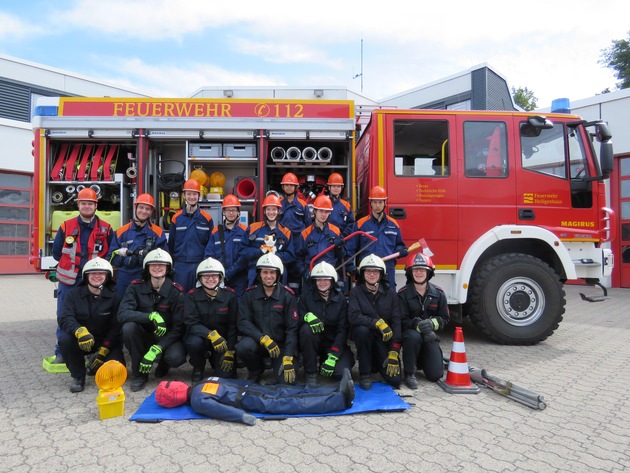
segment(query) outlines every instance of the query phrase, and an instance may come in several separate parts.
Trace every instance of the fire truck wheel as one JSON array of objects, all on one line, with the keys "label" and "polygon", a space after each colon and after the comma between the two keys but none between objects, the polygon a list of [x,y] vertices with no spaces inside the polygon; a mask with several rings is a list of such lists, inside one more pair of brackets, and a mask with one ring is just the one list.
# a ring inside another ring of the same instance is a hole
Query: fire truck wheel
[{"label": "fire truck wheel", "polygon": [[500,344],[519,345],[532,345],[544,340],[552,334],[562,320],[566,302],[564,289],[557,275],[550,266],[541,260],[530,255],[511,253],[494,257],[483,264],[471,282],[469,294],[468,314],[476,327],[490,339]]}]

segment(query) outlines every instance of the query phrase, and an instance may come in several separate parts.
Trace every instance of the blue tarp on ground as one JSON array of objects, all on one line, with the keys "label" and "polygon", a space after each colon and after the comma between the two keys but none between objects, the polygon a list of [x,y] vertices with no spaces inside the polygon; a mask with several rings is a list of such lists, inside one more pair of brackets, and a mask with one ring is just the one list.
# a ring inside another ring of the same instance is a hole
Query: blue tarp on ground
[{"label": "blue tarp on ground", "polygon": [[[251,413],[259,418],[290,417],[302,417],[325,416],[345,415],[369,412],[402,411],[411,407],[396,393],[392,387],[384,383],[376,382],[368,392],[355,385],[355,397],[354,404],[350,409],[323,414],[312,414],[280,416],[276,414]],[[158,405],[155,399],[155,390],[139,407],[137,411],[130,417],[129,421],[148,422],[157,422],[165,420],[207,419],[207,417],[195,413],[189,405],[185,405],[174,408],[165,408]]]}]

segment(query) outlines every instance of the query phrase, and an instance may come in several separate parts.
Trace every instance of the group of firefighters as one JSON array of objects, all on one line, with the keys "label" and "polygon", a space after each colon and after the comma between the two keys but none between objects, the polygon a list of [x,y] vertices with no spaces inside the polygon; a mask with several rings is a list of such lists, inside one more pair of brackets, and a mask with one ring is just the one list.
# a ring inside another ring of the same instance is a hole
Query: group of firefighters
[{"label": "group of firefighters", "polygon": [[[339,379],[358,362],[359,384],[365,390],[372,388],[372,374],[379,372],[384,380],[397,389],[403,381],[410,389],[417,389],[416,369],[422,369],[426,379],[435,382],[443,376],[443,358],[437,334],[450,321],[445,293],[431,282],[435,269],[430,257],[422,253],[408,254],[397,222],[386,214],[387,192],[380,186],[369,190],[370,214],[356,221],[350,204],[342,198],[344,183],[340,173],[330,174],[325,192],[313,199],[312,211],[298,193],[298,178],[287,172],[280,183],[284,194],[270,193],[262,200],[263,220],[246,226],[240,222],[240,202],[236,195],[226,195],[222,204],[223,221],[215,226],[211,216],[199,207],[200,183],[192,178],[183,183],[183,207],[172,217],[168,240],[163,230],[151,221],[156,206],[152,196],[144,193],[135,197],[132,220],[115,231],[95,214],[99,199],[92,189],[84,188],[77,196],[79,216],[63,222],[54,239],[53,255],[56,259],[58,338],[55,363],[66,363],[72,377],[71,392],[83,391],[87,374],[93,374],[109,358],[125,363],[124,346],[131,357],[131,391],[143,390],[153,369],[156,379],[167,376],[169,369],[191,363],[193,384],[206,378],[208,361],[212,377],[236,378],[237,366],[246,366],[249,380],[258,384],[266,369],[271,369],[277,383],[295,385],[300,364],[307,386],[318,386],[320,376]],[[395,260],[406,257],[406,285],[396,291]]]}]

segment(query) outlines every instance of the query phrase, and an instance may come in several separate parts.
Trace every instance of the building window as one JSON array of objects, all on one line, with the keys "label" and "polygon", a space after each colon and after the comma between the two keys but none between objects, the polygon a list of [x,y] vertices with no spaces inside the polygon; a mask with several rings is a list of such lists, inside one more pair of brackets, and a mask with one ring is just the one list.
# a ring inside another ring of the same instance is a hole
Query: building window
[{"label": "building window", "polygon": [[32,232],[33,211],[32,196],[32,176],[24,174],[0,172],[0,256],[28,256],[30,252],[30,236]]}]

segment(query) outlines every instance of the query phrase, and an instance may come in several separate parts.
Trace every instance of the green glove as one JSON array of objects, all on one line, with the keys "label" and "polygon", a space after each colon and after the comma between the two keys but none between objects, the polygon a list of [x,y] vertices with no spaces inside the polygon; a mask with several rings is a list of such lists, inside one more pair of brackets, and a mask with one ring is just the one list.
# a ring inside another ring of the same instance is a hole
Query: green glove
[{"label": "green glove", "polygon": [[91,335],[87,328],[82,326],[77,329],[74,334],[78,341],[79,346],[82,351],[90,352],[94,346],[95,340],[92,334]]},{"label": "green glove", "polygon": [[386,367],[386,374],[390,377],[394,377],[400,374],[400,369],[399,356],[397,351],[389,351],[388,356],[383,365],[383,367]]},{"label": "green glove", "polygon": [[327,360],[323,363],[321,367],[320,372],[322,376],[331,376],[333,375],[336,364],[339,359],[340,358],[335,355],[329,352]]},{"label": "green glove", "polygon": [[153,363],[158,363],[162,353],[162,349],[157,345],[152,345],[149,350],[144,356],[139,366],[139,371],[144,374],[150,373]]},{"label": "green glove", "polygon": [[226,352],[227,348],[228,348],[226,340],[215,330],[211,330],[207,336],[207,337],[211,342],[214,350],[218,353],[222,353]]},{"label": "green glove", "polygon": [[165,322],[163,318],[159,313],[154,311],[149,314],[149,319],[154,325],[154,334],[159,337],[165,335],[167,330]]},{"label": "green glove", "polygon": [[277,358],[280,354],[280,349],[276,342],[267,335],[263,335],[260,340],[260,342],[267,350],[271,358]]},{"label": "green glove", "polygon": [[224,354],[221,360],[221,370],[224,372],[232,372],[234,368],[235,355],[235,351],[233,350],[229,350],[224,353]]},{"label": "green glove", "polygon": [[375,324],[376,328],[382,333],[382,340],[385,342],[389,341],[392,337],[393,336],[393,332],[386,322],[381,318],[382,319],[377,320]]},{"label": "green glove", "polygon": [[94,358],[90,364],[89,368],[93,372],[97,371],[103,364],[104,363],[109,352],[109,349],[105,347],[101,346],[98,351],[97,355]]},{"label": "green glove", "polygon": [[320,333],[324,331],[324,326],[320,319],[311,312],[304,314],[304,321],[309,324],[310,328],[313,333]]},{"label": "green glove", "polygon": [[284,381],[287,383],[292,384],[295,382],[296,378],[295,368],[293,362],[293,356],[283,356],[283,363],[281,369],[284,373]]}]

